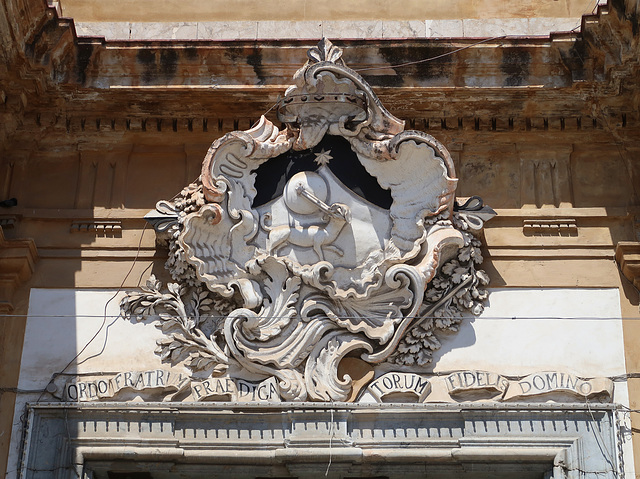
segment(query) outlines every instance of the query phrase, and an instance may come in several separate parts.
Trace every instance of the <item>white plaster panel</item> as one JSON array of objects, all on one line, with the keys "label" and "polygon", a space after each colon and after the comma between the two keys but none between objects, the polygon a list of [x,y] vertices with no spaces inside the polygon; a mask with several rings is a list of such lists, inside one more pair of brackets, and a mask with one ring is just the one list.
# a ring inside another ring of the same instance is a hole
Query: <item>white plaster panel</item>
[{"label": "white plaster panel", "polygon": [[273,39],[315,39],[320,40],[322,37],[322,23],[318,21],[293,21],[289,22],[279,21],[259,21],[257,27],[257,34],[258,38]]},{"label": "white plaster panel", "polygon": [[434,356],[434,369],[438,372],[471,368],[492,371],[507,375],[523,375],[546,370],[567,371],[584,377],[612,376],[626,373],[625,365],[619,294],[617,289],[496,289],[491,291],[488,304],[483,314],[475,319],[465,319],[460,328],[460,332],[443,340],[442,347]]},{"label": "white plaster panel", "polygon": [[481,38],[505,35],[526,35],[528,27],[528,19],[524,18],[517,18],[513,19],[463,19],[463,29],[465,37]]},{"label": "white plaster panel", "polygon": [[236,21],[234,22],[198,22],[197,27],[197,38],[207,40],[221,40],[248,39],[255,40],[257,37],[257,22],[253,21]]},{"label": "white plaster panel", "polygon": [[77,35],[80,36],[103,36],[107,40],[128,40],[130,37],[130,22],[74,22]]},{"label": "white plaster panel", "polygon": [[113,372],[129,370],[147,370],[165,367],[154,353],[156,339],[162,338],[162,332],[150,324],[129,322],[119,317],[119,303],[125,292],[120,292],[107,306],[105,322],[104,311],[105,304],[114,296],[115,291],[89,290],[33,289],[31,296],[22,357],[19,387],[23,389],[40,389],[45,387],[54,373],[58,373],[91,341],[88,347],[67,369],[64,373]]},{"label": "white plaster panel", "polygon": [[528,18],[528,26],[527,33],[531,35],[548,35],[552,32],[561,32],[570,31],[581,26],[581,18],[559,18],[537,17],[537,18]]},{"label": "white plaster panel", "polygon": [[426,36],[432,38],[442,37],[449,38],[462,37],[464,36],[462,20],[426,20]]},{"label": "white plaster panel", "polygon": [[197,38],[197,22],[131,22],[131,39],[140,40],[189,40]]},{"label": "white plaster panel", "polygon": [[[562,370],[586,377],[612,376],[626,373],[618,291],[614,289],[496,289],[491,291],[487,307],[481,317],[465,319],[458,334],[443,337],[442,348],[434,354],[433,370],[440,371],[479,369],[510,375],[523,375],[546,370]],[[151,324],[134,323],[118,318],[121,293],[108,304],[106,324],[102,329],[104,305],[113,295],[114,291],[96,290],[77,290],[33,289],[23,349],[19,387],[25,389],[43,388],[55,372],[61,371],[96,333],[100,332],[76,362],[69,367],[68,373],[151,369],[164,366],[154,352],[156,340],[163,334]]]},{"label": "white plaster panel", "polygon": [[323,24],[323,36],[329,38],[357,39],[374,38],[383,38],[383,25],[382,21],[325,21]]},{"label": "white plaster panel", "polygon": [[551,32],[571,31],[580,27],[581,18],[536,17],[532,18],[457,19],[397,21],[365,21],[361,20],[347,21],[218,21],[192,22],[75,22],[78,36],[103,36],[108,40],[121,40],[125,39],[144,40],[200,39],[213,40],[267,39],[318,39],[324,36],[330,38],[425,38],[492,37],[502,35],[547,35]]},{"label": "white plaster panel", "polygon": [[412,20],[414,21],[383,21],[383,38],[424,38],[426,34],[425,21]]}]

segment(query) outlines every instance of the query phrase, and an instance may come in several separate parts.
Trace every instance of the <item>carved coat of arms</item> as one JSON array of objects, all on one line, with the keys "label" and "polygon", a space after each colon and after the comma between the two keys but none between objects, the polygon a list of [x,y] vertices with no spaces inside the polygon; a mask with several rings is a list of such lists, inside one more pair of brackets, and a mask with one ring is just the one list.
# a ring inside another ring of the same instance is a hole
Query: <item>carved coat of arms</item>
[{"label": "carved coat of arms", "polygon": [[489,213],[477,197],[460,207],[455,200],[456,177],[453,162],[446,148],[429,134],[404,130],[404,123],[386,111],[366,81],[343,63],[341,50],[325,40],[308,52],[309,61],[294,75],[294,82],[277,105],[279,118],[287,127],[282,131],[264,117],[251,130],[231,132],[213,143],[204,160],[200,178],[173,200],[158,202],[154,226],[167,237],[171,255],[166,265],[175,281],[164,288],[152,277],[142,292],[130,293],[122,302],[123,315],[135,321],[151,316],[166,335],[155,352],[171,363],[183,362],[199,377],[221,374],[232,369],[257,377],[276,377],[283,400],[345,401],[351,392],[351,377],[338,377],[338,365],[347,355],[373,365],[387,361],[411,370],[428,364],[439,345],[438,331],[456,329],[465,311],[478,314],[487,295],[483,288],[489,282],[485,273],[475,268],[482,260],[477,235]]}]

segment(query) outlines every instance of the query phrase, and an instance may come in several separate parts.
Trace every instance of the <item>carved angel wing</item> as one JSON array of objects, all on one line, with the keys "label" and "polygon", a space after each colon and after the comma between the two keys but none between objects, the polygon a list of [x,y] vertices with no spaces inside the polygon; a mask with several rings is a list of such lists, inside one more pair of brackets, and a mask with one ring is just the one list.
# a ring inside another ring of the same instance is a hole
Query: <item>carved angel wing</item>
[{"label": "carved angel wing", "polygon": [[242,271],[236,263],[232,261],[231,255],[230,230],[233,224],[228,216],[221,211],[217,204],[203,206],[199,212],[189,215],[184,223],[184,229],[180,236],[180,242],[187,253],[188,261],[195,266],[198,276],[214,283],[225,283]]}]

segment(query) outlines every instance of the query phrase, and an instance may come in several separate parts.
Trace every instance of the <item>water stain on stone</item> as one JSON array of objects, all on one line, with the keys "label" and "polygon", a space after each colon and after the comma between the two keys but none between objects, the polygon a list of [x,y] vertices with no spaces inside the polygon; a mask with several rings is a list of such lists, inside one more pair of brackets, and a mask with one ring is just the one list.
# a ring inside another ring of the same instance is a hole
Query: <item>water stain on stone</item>
[{"label": "water stain on stone", "polygon": [[160,56],[160,61],[159,70],[166,80],[170,80],[174,77],[177,71],[177,67],[179,58],[177,51],[173,49],[166,49],[161,51]]},{"label": "water stain on stone", "polygon": [[266,77],[262,62],[262,53],[260,49],[254,47],[251,53],[247,57],[247,63],[253,68],[254,72],[258,78],[258,85],[264,85],[266,82]]},{"label": "water stain on stone", "polygon": [[136,56],[137,62],[142,65],[143,69],[141,76],[141,80],[143,84],[147,84],[151,83],[156,73],[156,54],[154,50],[148,49],[142,49],[138,51]]},{"label": "water stain on stone", "polygon": [[86,81],[87,77],[87,70],[89,66],[93,52],[93,44],[78,44],[76,52],[76,72],[77,80],[80,84],[84,85]]},{"label": "water stain on stone", "polygon": [[184,56],[186,59],[191,61],[198,60],[199,56],[198,55],[198,49],[195,47],[188,47],[183,50],[184,54]]},{"label": "water stain on stone", "polygon": [[505,48],[502,52],[502,57],[500,69],[506,77],[503,82],[503,86],[518,86],[525,85],[530,74],[531,54],[525,50]]},{"label": "water stain on stone", "polygon": [[[395,69],[397,75],[400,79],[413,78],[418,78],[422,81],[428,81],[438,79],[446,79],[451,77],[453,73],[453,56],[445,55],[451,51],[450,47],[446,46],[418,45],[411,45],[407,46],[394,46],[390,48],[379,49],[379,54],[389,63],[390,67]],[[406,81],[401,81],[400,84],[406,83]]]},{"label": "water stain on stone", "polygon": [[588,59],[588,46],[584,39],[577,39],[568,50],[560,50],[560,55],[564,64],[569,72],[571,72],[572,80],[575,81],[586,80],[585,59]]}]

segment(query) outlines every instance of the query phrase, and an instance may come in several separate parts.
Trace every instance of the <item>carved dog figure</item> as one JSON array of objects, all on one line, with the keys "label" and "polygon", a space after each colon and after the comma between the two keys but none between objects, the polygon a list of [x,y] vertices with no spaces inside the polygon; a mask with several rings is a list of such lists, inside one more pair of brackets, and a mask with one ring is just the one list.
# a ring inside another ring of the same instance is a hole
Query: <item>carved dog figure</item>
[{"label": "carved dog figure", "polygon": [[306,248],[312,247],[321,261],[324,260],[324,256],[323,247],[333,249],[338,255],[343,256],[343,251],[331,244],[337,237],[345,225],[351,221],[351,213],[348,206],[340,203],[335,203],[330,206],[329,211],[325,217],[327,217],[327,223],[319,225],[299,226],[280,225],[272,228],[267,227],[263,222],[262,227],[268,232],[268,236],[266,246],[268,254],[272,254],[287,243]]}]

